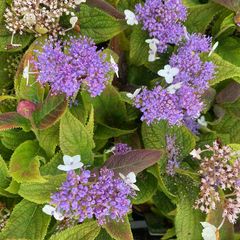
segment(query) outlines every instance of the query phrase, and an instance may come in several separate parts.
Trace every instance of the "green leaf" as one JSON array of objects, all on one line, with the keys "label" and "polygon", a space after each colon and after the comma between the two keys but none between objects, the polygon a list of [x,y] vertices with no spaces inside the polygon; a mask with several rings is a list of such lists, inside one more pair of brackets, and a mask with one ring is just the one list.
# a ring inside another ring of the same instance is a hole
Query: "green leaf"
[{"label": "green leaf", "polygon": [[31,126],[31,124],[29,120],[23,117],[16,112],[8,112],[6,113],[0,114],[0,131],[5,130],[16,128],[22,128],[25,130],[30,130]]},{"label": "green leaf", "polygon": [[38,129],[45,129],[50,127],[54,125],[61,117],[64,113],[67,108],[67,102],[65,96],[61,95],[48,95],[48,96],[42,105],[33,113],[33,117],[35,124]]},{"label": "green leaf", "polygon": [[107,139],[115,137],[121,137],[119,136],[130,134],[135,132],[136,130],[137,129],[127,130],[115,128],[113,128],[109,126],[102,124],[98,124],[96,127],[95,134],[95,138],[98,139]]},{"label": "green leaf", "polygon": [[162,240],[166,240],[171,239],[176,235],[175,230],[175,228],[171,228],[167,230],[167,231],[161,239]]},{"label": "green leaf", "polygon": [[149,125],[149,126],[145,123],[143,123],[142,128],[142,132],[143,140],[145,148],[157,149],[161,149],[166,147],[166,136],[168,135],[177,137],[176,138],[176,145],[180,150],[181,157],[185,157],[188,156],[190,151],[195,147],[196,141],[194,135],[184,126],[174,126],[170,127],[166,121],[161,121],[157,123]]},{"label": "green leaf", "polygon": [[29,140],[18,146],[11,157],[9,167],[10,174],[16,181],[21,183],[24,182],[42,182],[46,181],[40,174],[39,168],[40,164],[39,160],[43,158],[37,155],[42,153],[41,152],[39,145],[37,144],[39,143]]},{"label": "green leaf", "polygon": [[127,113],[125,104],[121,101],[121,96],[118,92],[113,86],[110,85],[109,84],[101,95],[94,98],[88,98],[87,101],[88,101],[93,105],[94,109],[95,117],[95,121],[99,123],[107,125],[113,127],[117,127],[121,128],[121,124],[122,126],[124,122],[126,122],[127,117]]},{"label": "green leaf", "polygon": [[186,26],[189,32],[193,33],[197,32],[201,32],[204,33],[209,25],[212,21],[214,17],[215,16],[223,9],[221,6],[212,2],[210,2],[206,4],[201,4],[188,8],[188,17],[186,22],[185,23]]},{"label": "green leaf", "polygon": [[114,240],[106,231],[106,230],[102,228],[99,234],[95,240]]},{"label": "green leaf", "polygon": [[4,188],[8,187],[9,183],[10,183],[10,179],[9,179],[10,177],[7,166],[5,162],[1,156],[0,154],[0,188],[2,189],[6,189]]},{"label": "green leaf", "polygon": [[76,13],[79,19],[81,31],[81,35],[82,34],[92,38],[97,43],[104,42],[112,38],[120,33],[127,28],[127,26],[124,20],[118,20],[104,12],[96,8],[92,8],[86,5],[87,4],[82,4],[78,13]]},{"label": "green leaf", "polygon": [[25,132],[19,129],[12,129],[8,130],[5,131],[1,132],[0,133],[0,138],[2,142],[2,143],[5,147],[9,149],[14,150],[23,142],[27,140],[32,140],[35,138],[33,133],[31,132]]},{"label": "green leaf", "polygon": [[19,189],[21,184],[19,183],[14,180],[12,180],[10,184],[5,190],[9,192],[10,193],[14,194],[18,194]]},{"label": "green leaf", "polygon": [[144,41],[149,38],[150,38],[147,32],[146,32],[141,29],[141,27],[135,27],[131,35],[130,42],[130,62],[133,64],[138,65],[142,65],[148,61],[148,55],[149,47],[147,43]]},{"label": "green leaf", "polygon": [[132,204],[142,204],[148,201],[153,196],[157,189],[158,183],[157,179],[151,174],[147,172],[142,172],[144,173],[139,174],[137,178],[137,183],[136,183],[140,190],[137,194],[136,198],[133,198],[132,202],[134,203]]},{"label": "green leaf", "polygon": [[93,138],[94,134],[94,109],[92,105],[91,109],[91,113],[90,111],[88,122],[86,126],[86,129],[89,133],[92,138]]},{"label": "green leaf", "polygon": [[103,226],[111,237],[112,237],[116,240],[133,240],[133,236],[131,230],[131,229],[128,218],[126,216],[124,219],[124,222],[120,222],[110,221],[106,224]]},{"label": "green leaf", "polygon": [[70,240],[68,239],[75,240],[93,240],[96,238],[100,231],[100,227],[98,225],[96,221],[88,221],[90,222],[85,222],[81,224],[67,229],[61,232],[54,235],[49,239],[52,240]]},{"label": "green leaf", "polygon": [[214,53],[209,57],[207,59],[213,62],[217,67],[216,75],[214,79],[210,81],[210,85],[214,85],[224,80],[232,78],[240,77],[240,67],[238,67],[225,60],[215,53]]},{"label": "green leaf", "polygon": [[53,125],[53,126],[43,130],[35,131],[37,132],[37,136],[39,143],[39,144],[45,151],[48,156],[51,157],[54,155],[55,151],[57,145],[59,145],[59,124],[58,124]]},{"label": "green leaf", "polygon": [[202,233],[202,227],[200,223],[203,219],[202,215],[199,210],[195,210],[193,207],[194,201],[184,196],[181,196],[180,199],[179,203],[177,205],[177,212],[175,220],[175,227],[177,238],[179,240],[187,240],[185,239],[192,240],[202,240],[201,231]]},{"label": "green leaf", "polygon": [[62,174],[62,171],[58,169],[57,168],[58,165],[63,164],[63,156],[61,152],[57,152],[59,153],[56,153],[53,157],[47,164],[43,165],[40,169],[41,174],[44,175],[55,175]]},{"label": "green leaf", "polygon": [[64,154],[73,156],[76,155],[81,155],[81,156],[83,163],[87,164],[91,164],[93,161],[93,157],[92,150],[94,147],[94,143],[89,133],[82,123],[78,120],[68,111],[67,111],[62,118],[60,124],[60,147]]},{"label": "green leaf", "polygon": [[122,155],[113,155],[105,162],[104,166],[109,169],[112,169],[116,174],[121,173],[126,176],[129,172],[133,172],[136,174],[153,165],[159,161],[164,154],[164,150],[152,150],[142,149],[140,150],[134,150]]},{"label": "green leaf", "polygon": [[18,192],[19,195],[21,196],[25,199],[32,202],[39,204],[49,203],[50,201],[50,195],[53,193],[57,191],[58,187],[64,182],[66,178],[66,174],[60,174],[62,175],[52,176],[46,176],[46,178],[47,182],[43,183],[22,183]]},{"label": "green leaf", "polygon": [[0,234],[0,240],[13,239],[17,239],[38,240],[43,240],[47,232],[47,229],[50,221],[50,217],[42,212],[42,206],[40,206],[22,199],[22,201],[18,204],[17,204],[12,213],[6,225],[3,230]]}]

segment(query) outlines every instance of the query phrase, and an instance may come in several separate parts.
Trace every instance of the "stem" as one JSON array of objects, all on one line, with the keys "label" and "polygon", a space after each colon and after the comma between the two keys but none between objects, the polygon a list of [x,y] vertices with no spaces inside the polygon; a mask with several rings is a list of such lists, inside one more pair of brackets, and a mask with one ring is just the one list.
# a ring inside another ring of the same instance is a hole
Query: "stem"
[{"label": "stem", "polygon": [[223,225],[225,221],[225,218],[223,218],[222,222],[220,224],[217,229],[220,230],[220,229]]},{"label": "stem", "polygon": [[99,8],[100,9],[106,12],[112,16],[118,19],[124,19],[124,14],[120,12],[111,5],[108,3],[102,0],[88,0],[87,2],[90,6]]}]

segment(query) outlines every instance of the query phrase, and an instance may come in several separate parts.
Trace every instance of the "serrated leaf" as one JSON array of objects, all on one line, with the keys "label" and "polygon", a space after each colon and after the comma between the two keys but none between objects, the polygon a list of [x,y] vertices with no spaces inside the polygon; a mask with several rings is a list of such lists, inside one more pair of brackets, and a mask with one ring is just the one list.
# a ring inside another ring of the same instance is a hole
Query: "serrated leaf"
[{"label": "serrated leaf", "polygon": [[25,130],[30,130],[31,126],[31,124],[29,120],[23,117],[16,112],[6,112],[8,113],[4,113],[0,114],[0,131],[9,129],[18,128],[22,128]]},{"label": "serrated leaf", "polygon": [[62,118],[60,124],[60,147],[64,154],[72,156],[77,155],[81,155],[81,158],[84,164],[91,164],[93,160],[93,157],[92,150],[94,147],[94,143],[89,133],[83,124],[78,120],[68,111],[67,111]]},{"label": "serrated leaf", "polygon": [[21,143],[27,140],[33,140],[35,137],[33,133],[31,132],[25,132],[19,129],[11,129],[9,130],[5,130],[7,131],[0,132],[0,137],[3,145],[7,148],[11,150],[15,150]]},{"label": "serrated leaf", "polygon": [[25,182],[43,182],[47,181],[41,176],[39,169],[40,165],[39,161],[44,157],[41,157],[37,154],[41,154],[41,151],[39,146],[37,142],[29,140],[18,146],[11,157],[9,165],[9,170],[10,174],[16,181],[20,183]]},{"label": "serrated leaf", "polygon": [[3,230],[0,234],[0,240],[13,239],[17,239],[38,240],[43,240],[47,232],[47,229],[50,221],[50,217],[42,212],[42,206],[40,206],[22,199],[22,201],[18,204],[17,204],[12,213],[6,225]]},{"label": "serrated leaf", "polygon": [[95,138],[98,139],[107,139],[115,137],[121,137],[119,136],[130,134],[135,132],[136,130],[137,129],[126,130],[128,129],[123,129],[113,128],[109,126],[102,124],[98,124],[96,127],[95,134]]},{"label": "serrated leaf", "polygon": [[135,27],[131,35],[130,42],[130,60],[132,64],[138,65],[142,65],[148,61],[148,55],[149,47],[147,43],[144,41],[149,38],[150,38],[148,34],[139,27]]},{"label": "serrated leaf", "polygon": [[33,114],[34,123],[38,129],[45,129],[50,127],[56,123],[61,117],[64,113],[67,108],[67,102],[65,96],[61,95],[48,95],[48,96],[44,102]]},{"label": "serrated leaf", "polygon": [[240,67],[238,67],[225,60],[215,53],[214,53],[209,57],[207,59],[213,62],[217,67],[216,71],[216,75],[213,80],[210,81],[210,85],[212,86],[224,80],[232,78],[240,77]]},{"label": "serrated leaf", "polygon": [[54,176],[47,176],[45,177],[47,181],[48,182],[42,183],[22,183],[18,192],[18,194],[24,198],[25,199],[32,202],[39,204],[49,203],[50,201],[50,195],[55,192],[56,192],[59,186],[64,182],[66,178],[66,177],[65,173],[60,175]]},{"label": "serrated leaf", "polygon": [[112,169],[116,174],[121,173],[126,176],[129,172],[133,172],[136,174],[153,165],[159,161],[164,154],[164,150],[134,150],[122,155],[113,155],[105,162],[104,166],[108,168],[108,169]]},{"label": "serrated leaf", "polygon": [[127,26],[124,20],[118,20],[104,12],[96,8],[92,8],[82,3],[79,13],[76,13],[79,19],[81,31],[82,34],[92,38],[97,43],[104,42],[112,38],[120,33],[127,28]]},{"label": "serrated leaf", "polygon": [[61,152],[57,152],[59,153],[56,153],[53,157],[47,164],[43,165],[40,169],[41,174],[44,175],[54,175],[63,174],[61,173],[63,172],[58,169],[57,168],[58,165],[63,164],[63,156]]},{"label": "serrated leaf", "polygon": [[9,177],[10,178],[9,172],[7,166],[5,162],[1,156],[0,154],[0,188],[4,189],[5,188],[9,185],[10,181]]},{"label": "serrated leaf", "polygon": [[37,138],[39,142],[39,144],[45,151],[48,156],[51,157],[54,155],[57,145],[59,145],[59,124],[56,124],[46,129],[41,130],[37,131]]},{"label": "serrated leaf", "polygon": [[201,4],[194,6],[190,7],[188,10],[188,16],[187,21],[183,24],[186,25],[188,31],[192,33],[199,32],[200,32],[204,33],[209,25],[212,21],[215,15],[216,16],[222,9],[223,8],[219,5],[212,2],[210,2],[206,4]]},{"label": "serrated leaf", "polygon": [[75,240],[94,240],[97,236],[100,230],[100,228],[97,223],[96,221],[89,221],[73,227],[67,229],[61,232],[54,235],[49,239],[52,240],[70,240],[68,239]]},{"label": "serrated leaf", "polygon": [[196,142],[194,135],[184,126],[174,126],[170,127],[166,121],[161,121],[157,123],[149,125],[149,127],[145,122],[142,126],[142,132],[143,140],[145,148],[157,149],[161,149],[166,147],[166,136],[169,135],[174,137],[175,135],[176,139],[176,146],[180,149],[180,153],[181,157],[186,157],[189,153],[195,146]]},{"label": "serrated leaf", "polygon": [[5,190],[10,193],[14,194],[18,194],[19,189],[21,184],[17,182],[14,180],[12,180],[10,184]]},{"label": "serrated leaf", "polygon": [[111,221],[106,224],[103,226],[111,237],[112,237],[116,240],[133,240],[133,236],[131,230],[131,228],[129,222],[128,217],[125,217],[124,220],[124,222],[119,222]]},{"label": "serrated leaf", "polygon": [[158,182],[156,178],[151,174],[147,172],[142,172],[144,173],[139,174],[137,178],[137,182],[136,184],[140,190],[140,191],[137,192],[137,196],[132,200],[133,204],[142,204],[148,201],[154,195],[156,191],[158,186]]}]

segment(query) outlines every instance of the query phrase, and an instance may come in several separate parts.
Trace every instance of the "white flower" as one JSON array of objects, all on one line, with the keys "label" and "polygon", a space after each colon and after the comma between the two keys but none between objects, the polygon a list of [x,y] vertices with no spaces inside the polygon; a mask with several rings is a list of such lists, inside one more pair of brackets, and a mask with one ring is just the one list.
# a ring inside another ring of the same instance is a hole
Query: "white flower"
[{"label": "white flower", "polygon": [[184,29],[184,35],[186,39],[187,40],[191,39],[189,38],[189,34],[186,27],[184,25],[183,31]]},{"label": "white flower", "polygon": [[133,94],[131,93],[127,93],[126,96],[131,99],[133,99],[139,94],[142,89],[143,88],[139,88],[135,90]]},{"label": "white flower", "polygon": [[191,155],[195,158],[201,160],[201,156],[199,155],[203,152],[202,151],[199,147],[196,151],[196,149],[194,149],[190,152],[190,156]]},{"label": "white flower", "polygon": [[72,157],[67,155],[64,155],[63,159],[64,163],[64,165],[60,165],[57,167],[59,170],[66,171],[74,170],[80,168],[84,165],[81,161],[81,157],[82,156],[78,155]]},{"label": "white flower", "polygon": [[119,69],[117,64],[111,54],[110,57],[110,61],[113,69],[117,77],[119,78]]},{"label": "white flower", "polygon": [[206,240],[217,240],[217,228],[213,225],[207,222],[200,222],[203,227],[202,234],[203,239]]},{"label": "white flower", "polygon": [[157,52],[158,51],[154,51],[150,49],[149,52],[148,60],[149,62],[153,62],[158,59],[160,58],[156,56]]},{"label": "white flower", "polygon": [[82,3],[85,3],[87,1],[85,0],[76,0],[74,1],[76,5],[78,5]]},{"label": "white flower", "polygon": [[30,13],[26,13],[23,18],[23,20],[28,26],[32,26],[36,24],[37,22],[36,16],[32,13],[28,12]]},{"label": "white flower", "polygon": [[173,78],[179,73],[179,69],[178,68],[174,68],[173,66],[173,69],[170,65],[166,65],[163,67],[165,68],[158,71],[158,75],[164,77],[167,83],[169,84],[173,82]]},{"label": "white flower", "polygon": [[157,51],[157,46],[160,42],[158,39],[154,38],[152,39],[148,39],[144,41],[149,44],[149,48],[154,51]]},{"label": "white flower", "polygon": [[114,145],[113,147],[105,151],[105,154],[111,153],[115,151],[116,147]]},{"label": "white flower", "polygon": [[207,127],[208,123],[207,125],[207,121],[206,121],[204,116],[202,116],[196,121],[202,126]]},{"label": "white flower", "polygon": [[119,173],[119,176],[123,179],[125,183],[135,190],[137,191],[141,191],[140,190],[134,183],[136,183],[136,176],[134,172],[131,172],[126,175],[128,176],[125,176],[121,173]]},{"label": "white flower", "polygon": [[70,18],[70,23],[72,26],[73,29],[76,24],[78,20],[78,17],[76,16],[74,16]]},{"label": "white flower", "polygon": [[55,219],[60,221],[64,219],[64,216],[59,212],[54,207],[49,205],[45,205],[42,209],[42,211],[48,215],[53,216],[54,216]]},{"label": "white flower", "polygon": [[134,12],[131,11],[127,9],[125,11],[124,9],[125,18],[127,22],[128,25],[136,25],[138,24],[138,20],[136,18],[136,14],[135,16]]},{"label": "white flower", "polygon": [[218,40],[213,46],[208,55],[208,57],[210,57],[214,51],[215,51],[219,44]]},{"label": "white flower", "polygon": [[178,82],[180,83],[173,84],[169,86],[166,88],[167,92],[171,94],[175,94],[176,91],[181,88],[182,84],[182,82]]},{"label": "white flower", "polygon": [[27,79],[26,80],[26,84],[28,87],[29,81],[29,75],[32,74],[37,74],[37,72],[30,72],[30,63],[28,59],[27,66],[24,68],[23,73],[23,78]]}]

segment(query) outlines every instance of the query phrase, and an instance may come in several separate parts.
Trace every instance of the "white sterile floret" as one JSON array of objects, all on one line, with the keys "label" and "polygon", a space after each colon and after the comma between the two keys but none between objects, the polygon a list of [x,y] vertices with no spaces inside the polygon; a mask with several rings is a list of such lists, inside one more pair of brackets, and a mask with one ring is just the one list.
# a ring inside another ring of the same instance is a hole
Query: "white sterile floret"
[{"label": "white sterile floret", "polygon": [[202,116],[196,121],[202,126],[207,127],[208,124],[204,116]]},{"label": "white sterile floret", "polygon": [[69,171],[77,169],[82,168],[84,164],[81,161],[81,157],[82,156],[78,155],[72,157],[67,155],[64,155],[63,160],[64,161],[64,165],[59,165],[57,168],[60,170],[65,171]]},{"label": "white sterile floret", "polygon": [[42,209],[42,211],[48,215],[53,216],[55,219],[60,221],[64,219],[64,216],[59,212],[54,207],[50,205],[45,205]]},{"label": "white sterile floret", "polygon": [[76,0],[74,1],[76,5],[78,5],[82,3],[85,3],[87,1],[85,0]]},{"label": "white sterile floret", "polygon": [[152,39],[148,39],[144,41],[149,44],[149,48],[154,51],[157,51],[157,46],[160,42],[158,39],[154,38]]},{"label": "white sterile floret", "polygon": [[133,14],[135,13],[127,9],[125,11],[124,9],[125,18],[127,22],[127,24],[132,26],[133,25],[137,25],[138,23],[138,21],[135,14]]},{"label": "white sterile floret", "polygon": [[212,48],[209,53],[208,56],[209,58],[211,56],[214,51],[215,51],[219,44],[218,40],[212,47]]},{"label": "white sterile floret", "polygon": [[74,16],[70,18],[70,23],[72,26],[73,29],[76,24],[78,20],[78,17],[76,16]]},{"label": "white sterile floret", "polygon": [[126,96],[131,99],[133,99],[141,92],[142,88],[139,88],[135,90],[133,94],[131,93],[127,93]]},{"label": "white sterile floret", "polygon": [[119,173],[119,176],[123,179],[126,184],[132,188],[137,191],[141,191],[140,190],[134,183],[136,183],[136,176],[134,172],[131,172],[126,175],[128,176],[125,176],[121,173]]},{"label": "white sterile floret", "polygon": [[179,73],[179,69],[174,67],[173,68],[169,65],[165,65],[164,67],[165,68],[158,71],[158,75],[164,77],[167,83],[169,84],[173,82],[173,78]]},{"label": "white sterile floret", "polygon": [[167,92],[171,94],[175,94],[177,90],[181,88],[182,84],[182,82],[178,82],[180,83],[173,84],[169,86],[166,88]]},{"label": "white sterile floret", "polygon": [[218,231],[216,227],[213,225],[207,222],[201,222],[202,227],[203,225],[202,236],[204,240],[217,240],[217,231]]},{"label": "white sterile floret", "polygon": [[113,147],[105,151],[105,154],[112,153],[115,151],[116,147],[114,145]]},{"label": "white sterile floret", "polygon": [[110,59],[111,65],[117,77],[119,78],[119,69],[117,64],[112,56],[113,55],[110,55]]},{"label": "white sterile floret", "polygon": [[151,62],[153,62],[158,59],[160,58],[158,57],[157,56],[157,51],[155,51],[151,49],[149,51],[148,61]]},{"label": "white sterile floret", "polygon": [[199,155],[203,152],[202,151],[199,147],[196,151],[196,149],[193,149],[190,153],[190,155],[194,158],[199,159],[197,160],[201,160],[201,155]]}]

